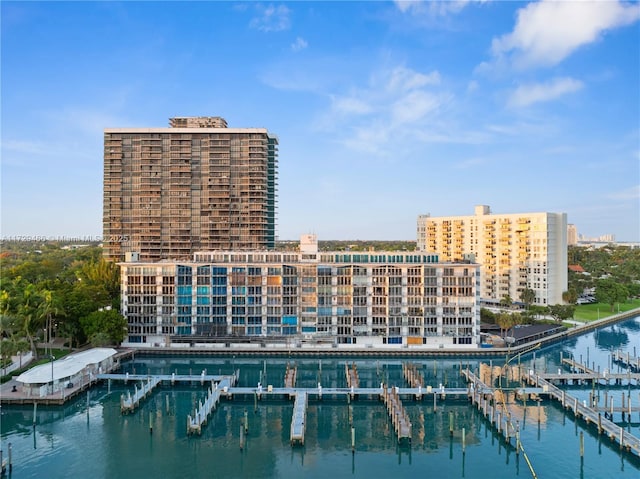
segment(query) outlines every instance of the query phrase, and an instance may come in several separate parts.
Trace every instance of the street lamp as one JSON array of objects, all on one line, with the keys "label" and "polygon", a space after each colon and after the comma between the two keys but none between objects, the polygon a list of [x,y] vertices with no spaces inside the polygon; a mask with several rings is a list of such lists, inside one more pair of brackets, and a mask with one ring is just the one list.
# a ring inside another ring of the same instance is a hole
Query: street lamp
[{"label": "street lamp", "polygon": [[49,358],[51,363],[51,393],[53,396],[54,392],[54,362],[55,358],[52,353]]}]

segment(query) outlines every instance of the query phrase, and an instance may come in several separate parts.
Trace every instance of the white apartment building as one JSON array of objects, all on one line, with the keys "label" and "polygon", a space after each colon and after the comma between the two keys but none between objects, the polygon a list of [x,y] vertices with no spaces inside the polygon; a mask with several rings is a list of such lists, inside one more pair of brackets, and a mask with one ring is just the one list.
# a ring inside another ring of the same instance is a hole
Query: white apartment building
[{"label": "white apartment building", "polygon": [[567,213],[532,213],[492,214],[488,205],[475,206],[475,214],[468,216],[432,217],[428,214],[419,216],[417,222],[417,250],[437,253],[441,261],[459,261],[465,259],[476,261],[481,265],[481,278],[480,295],[483,300],[498,301],[508,295],[514,301],[521,301],[521,292],[525,289],[532,289],[536,295],[534,304],[541,305],[563,304],[562,294],[567,288],[568,277],[567,268]]},{"label": "white apartment building", "polygon": [[128,320],[127,346],[167,345],[193,338],[193,342],[204,342],[224,338],[258,339],[291,337],[327,339],[338,344],[420,346],[439,348],[462,347],[480,347],[479,265],[471,263],[440,263],[436,254],[412,252],[318,252],[316,235],[304,235],[299,251],[219,251],[195,253],[192,261],[138,262],[133,254],[121,266],[122,313]]}]

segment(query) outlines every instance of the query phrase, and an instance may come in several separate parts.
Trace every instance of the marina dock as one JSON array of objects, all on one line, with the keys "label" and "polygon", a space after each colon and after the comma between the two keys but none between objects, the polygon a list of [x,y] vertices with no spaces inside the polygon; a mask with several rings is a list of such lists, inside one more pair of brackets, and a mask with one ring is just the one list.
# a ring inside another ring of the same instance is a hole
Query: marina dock
[{"label": "marina dock", "polygon": [[613,353],[612,357],[612,361],[618,363],[622,365],[630,370],[640,373],[640,357],[632,355],[628,352],[623,354],[619,349]]},{"label": "marina dock", "polygon": [[227,394],[231,386],[235,384],[237,375],[223,377],[218,383],[211,381],[211,386],[208,390],[207,396],[204,402],[200,401],[195,409],[193,416],[187,415],[187,434],[202,434],[202,428],[207,422],[210,415],[215,409],[220,400],[222,394]]},{"label": "marina dock", "polygon": [[135,411],[142,399],[143,399],[152,392],[154,388],[160,384],[161,380],[157,377],[148,377],[146,382],[142,382],[140,389],[137,388],[137,385],[134,385],[134,393],[132,397],[130,391],[125,395],[121,395],[121,414],[131,413]]},{"label": "marina dock", "polygon": [[537,374],[526,374],[522,377],[530,384],[534,384],[538,387],[542,387],[543,393],[560,402],[563,408],[571,410],[577,418],[581,418],[589,424],[595,424],[599,434],[606,433],[612,441],[618,442],[620,448],[624,448],[640,457],[640,440],[636,437],[625,430],[624,427],[616,425],[613,421],[603,417],[602,413],[586,404],[586,400],[582,402]]},{"label": "marina dock", "polygon": [[304,445],[306,426],[306,415],[308,399],[307,393],[303,391],[295,393],[295,401],[294,405],[290,431],[290,441],[292,446],[296,444]]},{"label": "marina dock", "polygon": [[399,444],[404,441],[411,443],[412,435],[412,425],[399,397],[399,388],[395,387],[384,387],[382,397],[395,430]]},{"label": "marina dock", "polygon": [[345,372],[347,385],[352,391],[351,398],[355,398],[355,390],[360,388],[360,382],[357,367],[354,362],[350,368],[346,363],[345,365]]}]

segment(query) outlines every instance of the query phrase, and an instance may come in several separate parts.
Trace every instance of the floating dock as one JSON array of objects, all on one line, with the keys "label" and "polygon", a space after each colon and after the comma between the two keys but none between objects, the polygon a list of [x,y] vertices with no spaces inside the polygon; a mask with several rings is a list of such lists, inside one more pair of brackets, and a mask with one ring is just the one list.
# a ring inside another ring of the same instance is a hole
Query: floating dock
[{"label": "floating dock", "polygon": [[304,446],[306,426],[306,415],[308,399],[307,393],[303,391],[295,393],[295,399],[291,424],[290,435],[290,441],[292,446],[298,444]]}]

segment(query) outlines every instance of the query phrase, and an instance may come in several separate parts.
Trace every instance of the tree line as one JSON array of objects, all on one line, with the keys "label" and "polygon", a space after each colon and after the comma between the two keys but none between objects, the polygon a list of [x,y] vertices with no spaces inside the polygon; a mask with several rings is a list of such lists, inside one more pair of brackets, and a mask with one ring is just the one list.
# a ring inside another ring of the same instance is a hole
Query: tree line
[{"label": "tree line", "polygon": [[120,288],[120,276],[118,264],[102,259],[102,249],[95,244],[77,248],[65,248],[59,243],[12,242],[2,241],[0,259],[0,322],[1,354],[3,361],[7,361],[10,356],[30,350],[36,354],[38,342],[51,343],[53,339],[60,339],[70,347],[77,347],[90,343],[96,346],[121,343],[126,333],[126,319],[119,314]]}]

